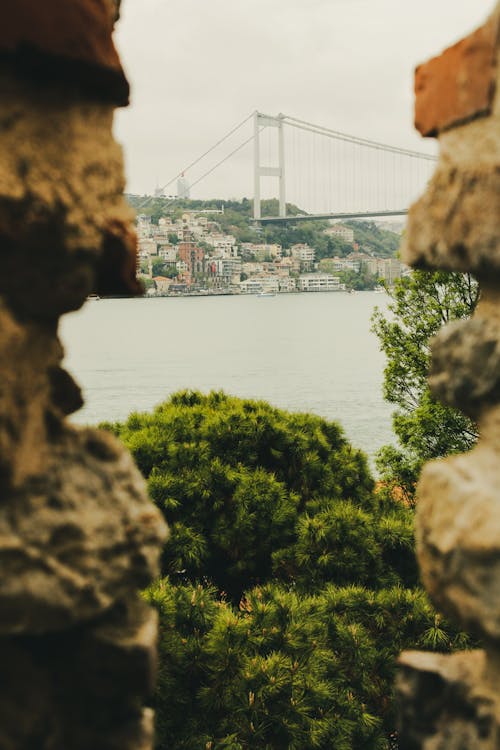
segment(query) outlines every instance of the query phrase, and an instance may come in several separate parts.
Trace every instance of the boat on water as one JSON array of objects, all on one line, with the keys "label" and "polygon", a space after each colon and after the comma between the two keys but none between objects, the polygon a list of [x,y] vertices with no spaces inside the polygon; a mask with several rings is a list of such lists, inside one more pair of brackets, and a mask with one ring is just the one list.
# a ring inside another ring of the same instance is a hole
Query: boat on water
[{"label": "boat on water", "polygon": [[261,298],[268,298],[275,297],[276,295],[276,293],[268,292],[260,292],[256,294],[256,297]]}]

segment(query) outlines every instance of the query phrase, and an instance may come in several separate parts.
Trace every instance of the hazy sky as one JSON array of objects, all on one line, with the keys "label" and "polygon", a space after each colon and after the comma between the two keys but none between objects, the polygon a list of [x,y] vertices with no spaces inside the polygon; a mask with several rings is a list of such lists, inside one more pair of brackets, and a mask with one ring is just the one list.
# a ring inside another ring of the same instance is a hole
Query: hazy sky
[{"label": "hazy sky", "polygon": [[[122,17],[117,28],[116,41],[132,86],[132,105],[117,114],[115,132],[125,149],[129,191],[151,194],[157,182],[163,185],[253,110],[276,114],[280,112],[346,132],[400,146],[432,151],[434,145],[415,134],[412,124],[414,66],[437,53],[482,23],[495,4],[490,0],[279,0],[123,0]],[[218,173],[193,190],[192,197],[233,197],[252,196],[251,152],[248,147]],[[252,132],[249,126],[201,166],[207,168]]]}]

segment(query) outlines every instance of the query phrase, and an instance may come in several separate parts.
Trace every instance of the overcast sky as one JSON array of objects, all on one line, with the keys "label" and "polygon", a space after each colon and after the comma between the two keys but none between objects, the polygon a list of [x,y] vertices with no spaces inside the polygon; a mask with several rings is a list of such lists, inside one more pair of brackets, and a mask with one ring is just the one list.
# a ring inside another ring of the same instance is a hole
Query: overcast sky
[{"label": "overcast sky", "polygon": [[[413,66],[436,54],[482,23],[494,5],[492,0],[291,0],[123,0],[122,18],[117,26],[116,41],[132,86],[132,105],[117,113],[115,133],[125,150],[129,192],[151,193],[157,182],[163,185],[255,109],[274,115],[281,112],[338,130],[400,146],[432,151],[433,146],[412,131]],[[233,197],[252,196],[251,152],[249,147],[192,192],[192,197]],[[251,132],[250,127],[203,164],[206,169]]]}]

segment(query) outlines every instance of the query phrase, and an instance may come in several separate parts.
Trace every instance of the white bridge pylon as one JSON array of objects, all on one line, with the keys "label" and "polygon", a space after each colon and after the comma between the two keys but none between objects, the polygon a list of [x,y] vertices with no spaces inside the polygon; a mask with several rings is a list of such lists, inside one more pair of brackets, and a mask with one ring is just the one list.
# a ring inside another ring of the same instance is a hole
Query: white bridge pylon
[{"label": "white bridge pylon", "polygon": [[[279,218],[286,218],[286,196],[284,130],[283,126],[285,116],[281,114],[275,117],[269,116],[256,111],[254,114],[254,220],[261,220],[261,177],[277,177],[279,181]],[[266,127],[276,127],[278,130],[278,166],[261,166],[260,132]]]}]

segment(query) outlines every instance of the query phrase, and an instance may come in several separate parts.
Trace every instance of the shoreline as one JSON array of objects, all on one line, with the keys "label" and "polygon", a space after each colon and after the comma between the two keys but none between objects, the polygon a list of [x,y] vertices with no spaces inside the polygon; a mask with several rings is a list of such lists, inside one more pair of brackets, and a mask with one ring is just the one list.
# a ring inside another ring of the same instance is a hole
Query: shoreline
[{"label": "shoreline", "polygon": [[168,298],[172,299],[179,298],[193,298],[222,297],[259,298],[270,298],[280,296],[292,296],[318,294],[344,294],[348,295],[368,292],[380,294],[385,292],[385,290],[325,290],[303,291],[296,290],[287,292],[266,293],[264,297],[259,293],[243,293],[226,291],[203,293],[205,292],[174,293],[146,294],[138,296],[120,295],[108,295],[96,298],[87,298],[87,301],[97,301],[113,299],[149,299]]}]

